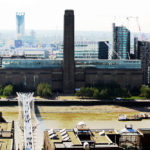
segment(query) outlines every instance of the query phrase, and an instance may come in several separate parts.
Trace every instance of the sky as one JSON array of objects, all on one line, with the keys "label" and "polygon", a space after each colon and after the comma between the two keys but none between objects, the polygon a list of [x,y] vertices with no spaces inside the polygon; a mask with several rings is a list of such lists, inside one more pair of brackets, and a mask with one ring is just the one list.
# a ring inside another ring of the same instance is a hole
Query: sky
[{"label": "sky", "polygon": [[115,22],[119,25],[125,25],[134,32],[138,31],[138,27],[137,22],[135,18],[130,18],[129,21],[126,18],[130,16],[134,17],[138,17],[138,21],[141,28],[142,32],[150,32],[150,10],[149,8],[150,4],[150,0],[0,0],[0,30],[16,30],[16,12],[25,12],[25,29],[29,30],[33,29],[34,30],[63,30],[63,18],[65,9],[73,9],[75,16],[75,30],[102,31],[112,31],[112,23]]}]

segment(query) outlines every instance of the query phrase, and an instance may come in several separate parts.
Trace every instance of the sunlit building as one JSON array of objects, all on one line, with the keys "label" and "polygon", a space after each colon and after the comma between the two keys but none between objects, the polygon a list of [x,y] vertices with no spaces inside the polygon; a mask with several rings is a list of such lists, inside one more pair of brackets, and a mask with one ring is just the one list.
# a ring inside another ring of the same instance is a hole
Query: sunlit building
[{"label": "sunlit building", "polygon": [[14,121],[10,122],[8,122],[3,118],[2,113],[1,111],[0,114],[0,149],[3,150],[13,150],[15,149],[15,145],[14,132]]},{"label": "sunlit building", "polygon": [[114,52],[113,55],[113,59],[118,59],[116,58],[123,59],[128,59],[130,54],[130,31],[124,26],[115,26],[115,23],[113,23],[113,48]]},{"label": "sunlit building", "polygon": [[68,150],[66,149],[71,150],[90,150],[88,149],[95,150],[118,150],[120,149],[118,145],[118,143],[119,135],[117,131],[112,129],[107,130],[97,129],[91,129],[87,128],[84,122],[79,122],[76,127],[77,128],[71,129],[61,129],[63,130],[57,129],[51,129],[44,132],[44,150]]}]

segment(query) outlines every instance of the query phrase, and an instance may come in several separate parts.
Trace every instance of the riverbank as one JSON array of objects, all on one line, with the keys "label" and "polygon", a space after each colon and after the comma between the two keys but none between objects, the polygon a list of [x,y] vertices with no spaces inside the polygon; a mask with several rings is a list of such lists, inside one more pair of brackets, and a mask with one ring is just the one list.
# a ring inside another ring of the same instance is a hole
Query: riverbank
[{"label": "riverbank", "polygon": [[[128,107],[112,105],[101,105],[97,106],[96,105],[92,106],[35,106],[36,115],[38,119],[43,130],[45,129],[54,128],[74,128],[76,124],[80,121],[85,121],[90,128],[112,128],[119,129],[123,128],[125,124],[132,124],[136,128],[148,128],[150,120],[134,121],[119,122],[118,119],[118,115],[121,114],[127,114],[127,116],[132,116],[141,112],[148,113],[150,113],[150,107]],[[0,111],[4,112],[3,113],[4,118],[8,121],[12,121],[13,120],[18,121],[18,106],[10,106],[4,107],[6,106],[0,106]]]},{"label": "riverbank", "polygon": [[[104,100],[95,100],[91,99],[71,100],[57,100],[43,99],[39,99],[35,98],[35,105],[38,106],[76,106],[74,105],[79,106],[91,106],[98,105],[96,106],[101,105],[112,105],[128,107],[141,107],[150,106],[150,100],[124,100],[120,101]],[[18,103],[17,99],[10,99],[12,100],[6,99],[1,99],[0,102],[0,106],[17,106],[18,104]]]},{"label": "riverbank", "polygon": [[[83,115],[88,117],[93,120],[92,117],[98,116],[98,119],[103,120],[113,120],[117,119],[118,115],[121,114],[133,115],[138,113],[141,112],[150,112],[150,107],[128,107],[121,106],[115,105],[105,105],[81,106],[75,106],[77,105],[71,106],[44,106],[36,105],[35,108],[36,114],[37,116],[41,116],[42,119],[47,120],[54,118],[53,116],[55,113],[55,117],[62,116],[64,116],[61,114],[71,114],[72,118],[74,116]],[[18,119],[18,106],[0,106],[0,111],[2,111],[5,118],[10,120],[10,119],[14,120]],[[91,118],[90,116],[91,113]]]},{"label": "riverbank", "polygon": [[[93,106],[67,106],[69,107],[61,106],[37,106],[38,110],[39,111],[41,116],[46,120],[48,120],[54,118],[53,115],[54,114],[58,117],[62,115],[63,114],[68,114],[66,113],[77,116],[79,115],[81,117],[83,113],[86,118],[86,116],[93,120],[96,116],[101,120],[114,120],[118,119],[118,115],[121,114],[126,114],[130,116],[136,114],[140,113],[141,112],[148,112],[150,111],[150,107],[143,107],[145,108],[139,107],[127,107],[112,105],[102,105],[96,106],[97,105]],[[91,113],[91,118],[90,116]]]},{"label": "riverbank", "polygon": [[129,121],[131,122],[126,121],[124,122],[118,121],[118,115],[121,114],[127,114],[127,116],[132,116],[141,112],[145,113],[150,112],[150,107],[140,108],[142,107],[135,107],[130,108],[119,106],[109,105],[111,106],[102,105],[100,106],[73,106],[67,107],[59,106],[61,107],[55,106],[56,107],[44,106],[38,106],[38,109],[40,113],[38,117],[40,117],[46,129],[53,128],[74,128],[79,121],[85,121],[87,124],[89,128],[109,128],[120,129],[124,128],[125,124],[132,124],[134,128],[148,128],[150,120],[134,121]]}]

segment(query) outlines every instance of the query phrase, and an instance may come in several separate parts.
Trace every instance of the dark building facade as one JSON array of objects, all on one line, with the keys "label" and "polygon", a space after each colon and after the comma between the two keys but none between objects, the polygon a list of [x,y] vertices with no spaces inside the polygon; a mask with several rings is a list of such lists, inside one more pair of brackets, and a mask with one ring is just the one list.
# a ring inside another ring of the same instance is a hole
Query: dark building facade
[{"label": "dark building facade", "polygon": [[136,59],[140,59],[140,51],[139,50],[140,42],[139,42],[137,37],[134,37],[134,58]]},{"label": "dark building facade", "polygon": [[146,85],[150,84],[150,42],[146,41],[138,41],[138,50],[137,48],[138,58],[142,59],[141,60],[141,63],[143,75],[143,84],[147,84]]},{"label": "dark building facade", "polygon": [[[96,67],[98,64],[95,60],[93,64],[91,63],[92,59],[86,60],[80,60],[75,68],[74,51],[74,10],[66,10],[64,17],[64,39],[63,66],[61,66],[61,62],[55,61],[53,63],[51,59],[50,67],[44,68],[40,68],[32,67],[32,65],[41,65],[42,62],[31,63],[31,68],[18,68],[21,66],[19,62],[16,64],[16,68],[0,68],[0,84],[4,85],[8,84],[12,84],[17,86],[23,85],[26,89],[30,90],[35,90],[39,83],[47,83],[51,85],[53,90],[63,92],[67,94],[74,92],[75,88],[79,88],[88,85],[95,86],[100,80],[104,83],[109,83],[113,81],[117,82],[122,87],[137,87],[141,86],[142,82],[142,72],[141,68],[136,68],[136,62],[132,62],[134,66],[133,69],[124,68],[126,69],[121,68],[117,68],[113,67],[117,62],[101,62],[100,65],[104,66],[101,68]],[[7,65],[8,63],[12,64],[14,62],[10,60],[11,61],[5,61],[2,65]],[[24,65],[27,66],[27,60]],[[112,66],[110,70],[109,66]],[[107,63],[107,67],[104,67],[106,65]],[[47,61],[44,62],[47,63]],[[88,62],[88,67],[87,65]]]},{"label": "dark building facade", "polygon": [[[0,84],[4,85],[9,84],[17,85],[18,86],[22,85],[27,89],[31,91],[31,90],[35,90],[38,84],[41,83],[46,83],[50,84],[53,90],[63,92],[64,88],[63,81],[64,80],[63,73],[63,69],[61,68],[53,68],[49,69],[0,69]],[[87,68],[77,68],[76,67],[74,76],[75,78],[75,84],[74,88],[79,88],[84,86],[88,84],[89,85],[94,86],[97,82],[101,81],[104,83],[109,83],[113,81],[116,82],[122,86],[120,87],[137,87],[141,86],[142,82],[142,73],[141,69],[107,69]]]},{"label": "dark building facade", "polygon": [[102,41],[98,42],[98,59],[108,59],[108,45],[106,45],[110,42],[106,41]]},{"label": "dark building facade", "polygon": [[113,59],[128,59],[130,54],[130,32],[126,27],[122,26],[115,26],[115,23],[113,23],[113,48],[114,52],[113,55]]},{"label": "dark building facade", "polygon": [[65,11],[64,20],[64,48],[63,55],[64,53],[63,60],[63,87],[64,89],[63,88],[64,93],[73,93],[75,85],[75,81],[74,76],[75,69],[74,54],[74,11],[72,10],[67,10]]},{"label": "dark building facade", "polygon": [[149,150],[150,148],[150,141],[149,143],[150,135],[150,128],[142,128],[138,129],[138,131],[141,135],[141,146],[143,150]]}]

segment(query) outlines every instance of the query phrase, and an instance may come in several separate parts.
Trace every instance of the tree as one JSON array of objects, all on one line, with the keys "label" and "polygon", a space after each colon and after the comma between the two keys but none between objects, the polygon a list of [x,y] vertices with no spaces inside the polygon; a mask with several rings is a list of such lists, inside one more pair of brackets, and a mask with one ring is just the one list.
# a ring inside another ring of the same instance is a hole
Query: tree
[{"label": "tree", "polygon": [[79,91],[77,92],[78,94],[77,95],[82,97],[82,98],[86,96],[86,88],[85,87],[81,87]]},{"label": "tree", "polygon": [[133,87],[131,90],[131,94],[135,96],[140,95],[140,87]]},{"label": "tree", "polygon": [[44,83],[40,83],[39,85],[38,83],[37,90],[37,94],[38,96],[42,96],[42,91],[44,87]]},{"label": "tree", "polygon": [[102,89],[100,92],[100,98],[105,99],[109,98],[108,97],[108,89]]},{"label": "tree", "polygon": [[150,98],[150,88],[147,88],[145,94],[145,96],[146,98]]},{"label": "tree", "polygon": [[94,98],[98,99],[100,97],[99,90],[95,88],[94,90],[93,97]]},{"label": "tree", "polygon": [[130,91],[125,88],[122,88],[121,91],[122,91],[121,94],[122,92],[121,97],[131,97]]},{"label": "tree", "polygon": [[92,88],[87,87],[85,90],[85,96],[88,97],[93,97],[94,89],[95,88],[90,87]]},{"label": "tree", "polygon": [[51,97],[52,95],[52,93],[51,88],[49,84],[45,84],[43,89],[42,92],[42,96],[45,97]]},{"label": "tree", "polygon": [[144,96],[145,98],[146,90],[149,88],[147,86],[143,85],[142,85],[140,89],[140,96]]},{"label": "tree", "polygon": [[37,95],[43,97],[51,97],[52,95],[51,86],[49,84],[45,83],[40,83],[39,85],[38,83],[37,90]]},{"label": "tree", "polygon": [[5,86],[5,87],[3,91],[3,95],[5,96],[9,96],[13,95],[13,86],[12,85],[9,85]]},{"label": "tree", "polygon": [[3,95],[3,87],[4,86],[0,85],[0,95]]}]

